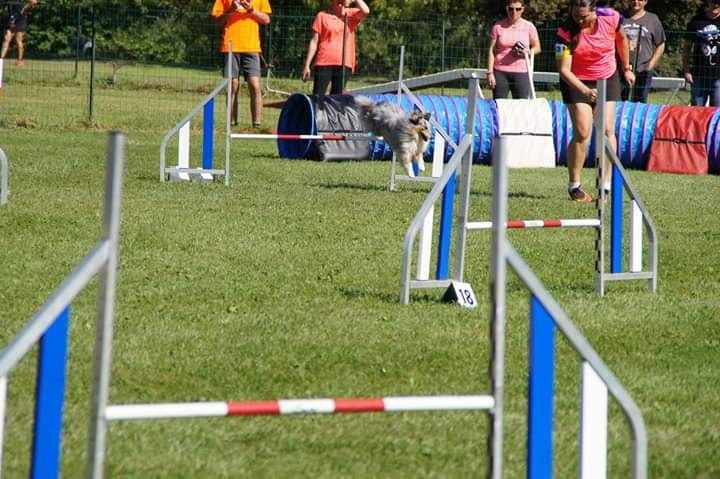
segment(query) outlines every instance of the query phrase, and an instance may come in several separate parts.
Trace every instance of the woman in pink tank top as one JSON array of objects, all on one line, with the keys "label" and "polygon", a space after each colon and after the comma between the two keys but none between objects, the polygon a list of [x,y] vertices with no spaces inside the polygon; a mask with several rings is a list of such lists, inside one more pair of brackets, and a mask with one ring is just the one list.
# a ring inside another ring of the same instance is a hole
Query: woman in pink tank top
[{"label": "woman in pink tank top", "polygon": [[[618,12],[610,8],[596,8],[596,0],[570,0],[570,15],[566,22],[557,30],[556,37],[555,54],[563,100],[566,104],[573,124],[573,135],[569,145],[567,157],[569,178],[568,193],[573,201],[590,202],[593,198],[582,189],[581,176],[592,131],[597,94],[596,81],[607,80],[604,132],[612,149],[617,151],[617,143],[615,135],[615,103],[620,100],[620,84],[616,56],[622,60],[624,80],[632,87],[636,79],[630,66],[628,40],[621,26],[622,18]],[[610,172],[609,161],[605,161],[602,187],[606,193],[610,191]]]}]

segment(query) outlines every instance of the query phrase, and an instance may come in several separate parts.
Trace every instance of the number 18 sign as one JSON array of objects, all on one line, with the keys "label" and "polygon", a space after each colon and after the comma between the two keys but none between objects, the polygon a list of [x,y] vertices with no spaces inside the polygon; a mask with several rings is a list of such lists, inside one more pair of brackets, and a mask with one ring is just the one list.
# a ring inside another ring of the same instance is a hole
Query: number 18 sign
[{"label": "number 18 sign", "polygon": [[474,292],[470,284],[462,282],[452,281],[442,299],[448,302],[455,302],[464,307],[469,308],[476,308],[478,305]]}]

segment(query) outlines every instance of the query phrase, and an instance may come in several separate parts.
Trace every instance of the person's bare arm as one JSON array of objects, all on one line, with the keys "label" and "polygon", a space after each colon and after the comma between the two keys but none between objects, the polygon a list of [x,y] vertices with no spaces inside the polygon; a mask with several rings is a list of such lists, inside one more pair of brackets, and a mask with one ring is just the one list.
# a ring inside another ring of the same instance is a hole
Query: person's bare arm
[{"label": "person's bare arm", "polygon": [[648,66],[649,70],[654,70],[657,64],[664,53],[665,49],[665,44],[664,42],[659,45],[657,45],[649,61]]},{"label": "person's bare arm", "polygon": [[495,53],[496,39],[491,37],[490,44],[488,49],[487,74],[487,84],[490,89],[494,89],[496,85],[494,74]]},{"label": "person's bare arm", "polygon": [[368,6],[364,0],[356,0],[352,3],[366,16],[370,15],[370,10]]},{"label": "person's bare arm", "polygon": [[29,0],[23,7],[21,10],[21,14],[25,15],[26,14],[33,8],[37,5],[38,1],[39,0]]},{"label": "person's bare arm", "polygon": [[303,80],[307,80],[310,75],[310,67],[313,59],[316,53],[319,40],[319,35],[317,32],[313,32],[313,34],[309,43],[305,62],[303,67],[302,78]]},{"label": "person's bare arm", "polygon": [[591,102],[597,101],[597,90],[587,87],[571,70],[572,60],[572,56],[566,54],[558,55],[556,51],[556,61],[557,69],[561,78],[568,84],[578,91]]},{"label": "person's bare arm", "polygon": [[635,75],[631,67],[629,48],[629,41],[625,32],[621,27],[616,33],[615,40],[616,50],[620,57],[623,70],[622,74],[627,84],[633,86],[635,82]]}]

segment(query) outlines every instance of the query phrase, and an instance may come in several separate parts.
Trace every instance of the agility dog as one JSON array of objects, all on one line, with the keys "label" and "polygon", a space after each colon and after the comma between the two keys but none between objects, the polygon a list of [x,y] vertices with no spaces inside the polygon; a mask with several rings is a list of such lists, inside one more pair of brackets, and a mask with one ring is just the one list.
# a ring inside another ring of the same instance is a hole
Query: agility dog
[{"label": "agility dog", "polygon": [[411,162],[416,162],[419,171],[425,171],[423,153],[427,149],[431,135],[429,119],[431,114],[418,111],[413,111],[409,116],[398,104],[385,101],[376,103],[364,96],[355,96],[355,103],[360,109],[360,117],[366,131],[381,137],[390,147],[410,177],[415,177]]}]

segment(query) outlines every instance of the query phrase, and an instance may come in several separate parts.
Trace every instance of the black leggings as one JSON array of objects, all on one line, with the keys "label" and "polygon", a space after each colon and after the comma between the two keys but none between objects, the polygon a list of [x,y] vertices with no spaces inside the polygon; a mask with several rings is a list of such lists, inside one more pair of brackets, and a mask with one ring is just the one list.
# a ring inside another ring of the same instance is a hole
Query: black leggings
[{"label": "black leggings", "polygon": [[[330,86],[329,94],[342,94],[344,89],[343,78],[343,68],[339,66],[316,66],[314,70],[314,74],[313,95],[323,95],[328,94],[328,86]],[[344,77],[345,83],[349,79],[352,73],[351,69],[347,67],[344,67],[345,72]]]},{"label": "black leggings", "polygon": [[495,88],[493,90],[493,99],[502,99],[507,98],[509,92],[512,92],[512,99],[528,99],[530,96],[530,86],[528,74],[527,72],[518,73],[512,72],[503,72],[496,69],[494,73],[496,84]]}]

